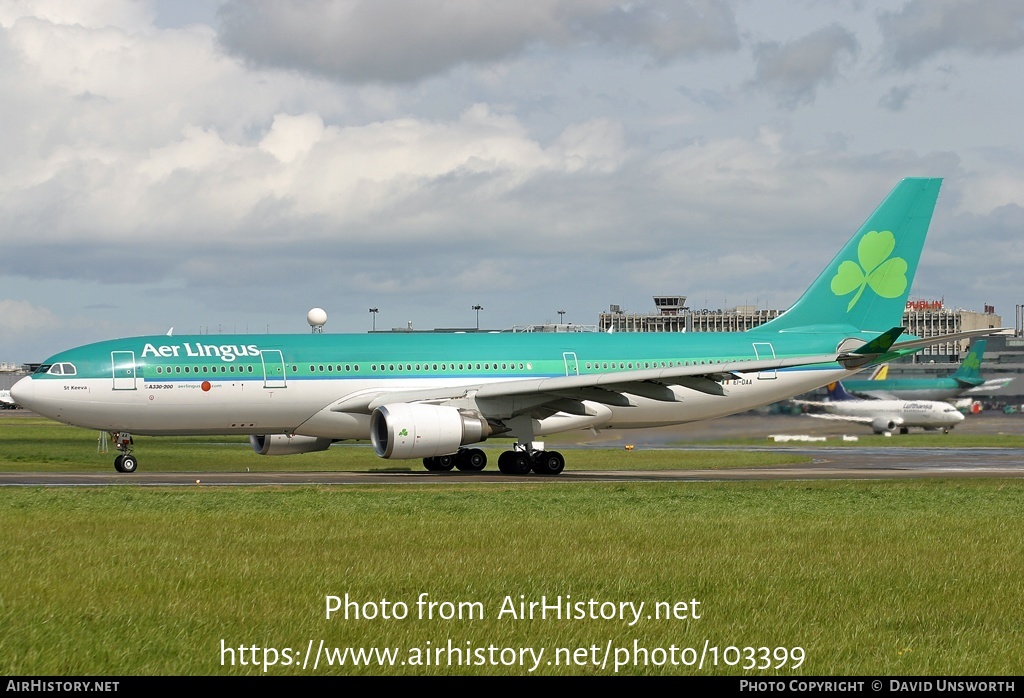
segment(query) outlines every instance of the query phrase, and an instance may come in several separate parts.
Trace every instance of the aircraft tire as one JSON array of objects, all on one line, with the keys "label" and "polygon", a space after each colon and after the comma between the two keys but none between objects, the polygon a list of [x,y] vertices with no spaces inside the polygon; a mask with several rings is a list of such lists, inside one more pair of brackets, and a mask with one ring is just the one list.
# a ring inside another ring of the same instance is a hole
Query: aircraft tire
[{"label": "aircraft tire", "polygon": [[555,451],[548,452],[544,451],[537,454],[532,464],[532,468],[535,473],[541,475],[558,475],[564,470],[565,464],[565,459],[559,452]]},{"label": "aircraft tire", "polygon": [[114,458],[114,467],[117,472],[125,472],[122,465],[124,457],[124,454],[120,454]]},{"label": "aircraft tire", "polygon": [[508,473],[515,475],[524,475],[529,473],[532,468],[532,463],[528,453],[513,451],[508,459]]},{"label": "aircraft tire", "polygon": [[532,463],[527,453],[519,451],[504,451],[498,459],[498,468],[501,473],[511,475],[525,475],[531,471]]},{"label": "aircraft tire", "polygon": [[455,465],[460,471],[471,472],[476,472],[481,471],[486,467],[487,459],[485,452],[477,448],[460,450],[455,459]]},{"label": "aircraft tire", "polygon": [[423,459],[424,466],[428,471],[437,472],[442,472],[449,471],[454,467],[455,463],[454,456],[447,455],[445,456],[428,457]]},{"label": "aircraft tire", "polygon": [[135,457],[131,455],[124,455],[121,462],[121,472],[128,473],[132,473],[136,471],[138,466],[138,463]]},{"label": "aircraft tire", "polygon": [[510,459],[512,455],[512,451],[503,451],[498,458],[498,468],[501,473],[506,474],[512,474],[509,464]]}]

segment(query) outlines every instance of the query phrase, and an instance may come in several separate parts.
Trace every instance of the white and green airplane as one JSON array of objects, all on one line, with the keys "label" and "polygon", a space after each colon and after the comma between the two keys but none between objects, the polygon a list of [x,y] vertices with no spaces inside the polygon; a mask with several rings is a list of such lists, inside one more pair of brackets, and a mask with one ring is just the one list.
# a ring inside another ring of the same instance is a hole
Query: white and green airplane
[{"label": "white and green airplane", "polygon": [[13,387],[12,396],[22,406],[60,422],[115,433],[120,452],[114,468],[132,473],[139,465],[131,449],[131,435],[249,435],[254,450],[263,456],[326,450],[335,440],[370,439],[377,455],[386,459],[422,459],[427,470],[482,470],[488,458],[476,445],[492,437],[511,437],[518,442],[498,458],[498,469],[507,474],[558,474],[566,464],[561,453],[544,450],[537,437],[577,429],[620,429],[669,425],[724,416],[798,395],[934,343],[981,332],[895,342],[904,330],[899,326],[942,180],[917,178],[901,181],[797,302],[778,319],[743,333],[513,333],[329,335],[145,336],[90,344],[56,354]]},{"label": "white and green airplane", "polygon": [[946,377],[890,379],[887,375],[888,364],[881,366],[880,371],[869,380],[843,381],[845,389],[856,395],[877,399],[894,400],[898,399],[911,400],[943,400],[952,401],[965,396],[969,405],[971,395],[986,394],[1000,389],[1012,381],[1013,377],[986,380],[981,376],[980,368],[988,340],[980,339],[973,342],[969,352],[956,372]]}]

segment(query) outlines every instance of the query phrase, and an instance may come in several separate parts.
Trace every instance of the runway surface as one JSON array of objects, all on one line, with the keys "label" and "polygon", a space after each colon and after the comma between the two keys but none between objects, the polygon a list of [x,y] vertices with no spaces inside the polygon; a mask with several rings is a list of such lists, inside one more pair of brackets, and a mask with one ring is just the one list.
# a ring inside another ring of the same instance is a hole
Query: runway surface
[{"label": "runway surface", "polygon": [[[637,471],[585,471],[586,451],[573,451],[572,458],[577,469],[564,472],[557,476],[507,476],[494,470],[475,473],[414,471],[316,472],[163,473],[141,471],[131,474],[111,472],[79,473],[0,473],[0,486],[140,486],[341,485],[508,484],[603,482],[653,482],[787,480],[844,480],[983,477],[1024,478],[1024,454],[1015,449],[972,449],[849,447],[845,448],[792,448],[792,452],[811,456],[815,461],[806,464],[730,469]],[[744,448],[755,451],[768,449]]]},{"label": "runway surface", "polygon": [[[492,467],[477,473],[394,470],[373,469],[361,472],[272,472],[266,459],[256,459],[250,473],[145,472],[144,467],[134,474],[121,474],[111,471],[76,473],[0,473],[0,486],[266,486],[333,485],[516,484],[602,482],[671,482],[785,480],[850,480],[928,478],[1024,478],[1024,451],[1011,448],[941,448],[942,434],[935,434],[936,447],[896,447],[879,444],[882,437],[861,433],[856,445],[723,446],[701,445],[700,440],[749,436],[764,438],[773,433],[804,433],[839,437],[835,426],[792,417],[742,415],[734,417],[666,429],[655,429],[581,436],[576,442],[556,445],[567,454],[571,469],[557,476],[504,476]],[[618,448],[627,443],[646,450],[733,450],[775,452],[782,450],[812,457],[812,463],[755,468],[637,471],[586,471],[587,448]],[[959,433],[1019,433],[1024,426],[1024,417],[993,415],[983,419],[971,419]]]}]

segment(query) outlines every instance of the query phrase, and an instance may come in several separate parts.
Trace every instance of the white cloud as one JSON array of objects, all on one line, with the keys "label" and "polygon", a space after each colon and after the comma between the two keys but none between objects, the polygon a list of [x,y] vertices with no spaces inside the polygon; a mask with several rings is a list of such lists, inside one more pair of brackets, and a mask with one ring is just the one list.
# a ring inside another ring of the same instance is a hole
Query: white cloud
[{"label": "white cloud", "polygon": [[5,335],[8,342],[12,339],[11,335],[27,335],[53,329],[59,326],[60,322],[58,317],[50,310],[25,301],[6,299],[0,299],[0,332]]},{"label": "white cloud", "polygon": [[121,0],[90,0],[87,4],[76,0],[9,0],[0,5],[0,27],[9,27],[21,19],[40,19],[56,25],[78,25],[90,28],[101,28],[111,26],[141,29],[149,27],[154,17],[151,3],[142,1],[128,2]]},{"label": "white cloud", "polygon": [[319,114],[296,115],[280,114],[275,116],[271,129],[260,141],[259,147],[275,156],[281,163],[288,163],[305,156],[323,138],[325,131],[323,120]]}]

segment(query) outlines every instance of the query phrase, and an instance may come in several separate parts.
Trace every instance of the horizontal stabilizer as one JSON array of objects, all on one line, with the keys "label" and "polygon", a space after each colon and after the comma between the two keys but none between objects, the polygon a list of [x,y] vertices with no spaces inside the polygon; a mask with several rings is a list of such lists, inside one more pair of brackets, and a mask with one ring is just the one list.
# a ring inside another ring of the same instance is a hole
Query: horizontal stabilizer
[{"label": "horizontal stabilizer", "polygon": [[854,350],[840,355],[836,360],[848,369],[856,369],[867,365],[877,358],[886,354],[906,328],[900,327],[894,327]]},{"label": "horizontal stabilizer", "polygon": [[891,348],[891,352],[898,352],[898,355],[903,355],[933,345],[972,337],[985,336],[994,334],[1012,329],[1013,328],[993,328],[969,330],[960,332],[914,340],[910,340],[893,344]]}]

